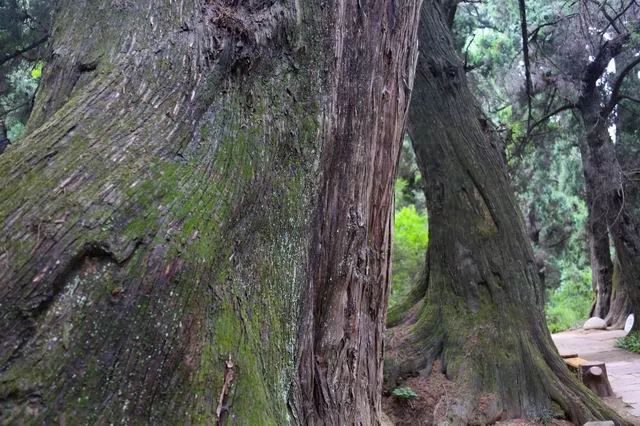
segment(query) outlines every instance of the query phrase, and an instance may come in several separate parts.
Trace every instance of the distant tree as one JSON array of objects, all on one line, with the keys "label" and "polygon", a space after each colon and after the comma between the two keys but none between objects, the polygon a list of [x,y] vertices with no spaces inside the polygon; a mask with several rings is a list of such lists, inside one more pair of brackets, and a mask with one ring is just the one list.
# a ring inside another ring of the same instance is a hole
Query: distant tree
[{"label": "distant tree", "polygon": [[[640,7],[633,1],[599,2],[593,1],[567,4],[533,31],[531,39],[536,70],[544,74],[547,84],[541,89],[550,112],[528,127],[527,134],[531,133],[536,127],[560,112],[572,110],[576,112],[580,129],[580,145],[589,217],[588,225],[593,282],[598,296],[592,314],[608,319],[609,324],[622,326],[629,311],[613,300],[614,263],[611,258],[610,245],[612,240],[620,267],[620,274],[614,275],[621,280],[616,295],[623,298],[630,297],[634,311],[640,307],[640,226],[625,200],[629,182],[622,170],[610,132],[614,125],[619,104],[636,100],[625,93],[625,86],[640,60],[637,56],[640,25]],[[617,69],[612,75],[609,71],[614,60]]]}]

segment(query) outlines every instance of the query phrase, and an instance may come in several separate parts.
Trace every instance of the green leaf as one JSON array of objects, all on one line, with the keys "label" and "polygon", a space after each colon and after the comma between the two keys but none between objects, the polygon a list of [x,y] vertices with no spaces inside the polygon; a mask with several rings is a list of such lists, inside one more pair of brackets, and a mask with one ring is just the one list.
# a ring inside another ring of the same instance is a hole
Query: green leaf
[{"label": "green leaf", "polygon": [[417,393],[412,389],[407,387],[400,387],[402,388],[397,388],[393,390],[392,395],[397,398],[404,399],[413,399],[417,397]]},{"label": "green leaf", "polygon": [[42,74],[42,70],[44,65],[45,64],[41,61],[36,64],[36,65],[31,71],[31,76],[33,79],[37,79],[41,78]]}]

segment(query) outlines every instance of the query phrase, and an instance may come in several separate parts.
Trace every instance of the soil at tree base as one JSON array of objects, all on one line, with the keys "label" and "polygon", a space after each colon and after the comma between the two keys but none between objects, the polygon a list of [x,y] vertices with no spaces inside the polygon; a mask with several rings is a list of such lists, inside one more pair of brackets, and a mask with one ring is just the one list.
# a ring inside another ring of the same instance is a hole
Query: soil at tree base
[{"label": "soil at tree base", "polygon": [[[386,422],[383,422],[383,426],[430,426],[444,421],[449,408],[446,402],[460,397],[460,388],[453,382],[447,379],[445,375],[441,373],[437,362],[428,378],[420,376],[408,378],[400,386],[412,389],[418,395],[412,399],[395,398],[389,391],[383,397],[383,410],[387,417]],[[519,419],[497,421],[494,425],[499,426],[570,426],[576,424],[562,419],[554,419],[550,421]],[[626,420],[635,425],[640,425],[640,418],[633,416],[628,410],[628,405],[623,402],[621,398],[604,398],[605,402],[614,409]],[[478,413],[478,418],[484,418],[482,410],[490,405],[491,398],[488,394],[479,404]],[[482,420],[472,424],[483,425]]]}]

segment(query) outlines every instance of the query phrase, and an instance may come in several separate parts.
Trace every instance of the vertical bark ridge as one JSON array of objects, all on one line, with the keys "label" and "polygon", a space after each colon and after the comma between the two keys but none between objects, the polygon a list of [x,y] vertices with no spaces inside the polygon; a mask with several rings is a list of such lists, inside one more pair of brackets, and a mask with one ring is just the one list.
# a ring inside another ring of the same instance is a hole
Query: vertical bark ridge
[{"label": "vertical bark ridge", "polygon": [[[381,405],[383,331],[388,287],[393,184],[396,165],[405,124],[417,52],[416,37],[419,2],[411,1],[392,2],[375,1],[367,3],[338,2],[333,12],[337,40],[335,57],[331,67],[338,78],[331,88],[332,100],[323,131],[331,142],[323,155],[318,196],[321,208],[315,213],[313,242],[310,252],[310,290],[304,302],[297,387],[294,408],[298,423],[306,424],[375,424],[380,421]],[[368,30],[362,32],[348,31],[355,23]],[[363,58],[355,53],[369,50],[370,54]],[[409,46],[407,51],[396,50],[398,45]]]}]

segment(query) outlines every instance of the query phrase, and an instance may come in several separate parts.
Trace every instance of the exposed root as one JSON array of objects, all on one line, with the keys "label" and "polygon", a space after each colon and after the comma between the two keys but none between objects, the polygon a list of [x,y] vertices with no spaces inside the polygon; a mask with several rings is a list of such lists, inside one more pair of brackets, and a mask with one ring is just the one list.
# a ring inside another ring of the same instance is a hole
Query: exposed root
[{"label": "exposed root", "polygon": [[[624,420],[578,382],[566,367],[554,348],[550,338],[543,329],[532,325],[513,324],[500,327],[492,321],[472,325],[459,317],[454,318],[426,305],[417,321],[414,313],[404,316],[404,321],[387,332],[387,355],[385,367],[385,389],[389,396],[395,387],[411,387],[419,396],[408,404],[402,404],[390,396],[385,399],[385,411],[400,424],[432,424],[444,421],[455,425],[479,424],[492,424],[500,420],[525,419],[569,420],[581,424],[594,419],[613,420],[618,424],[626,424]],[[405,413],[400,415],[400,404]]]}]

